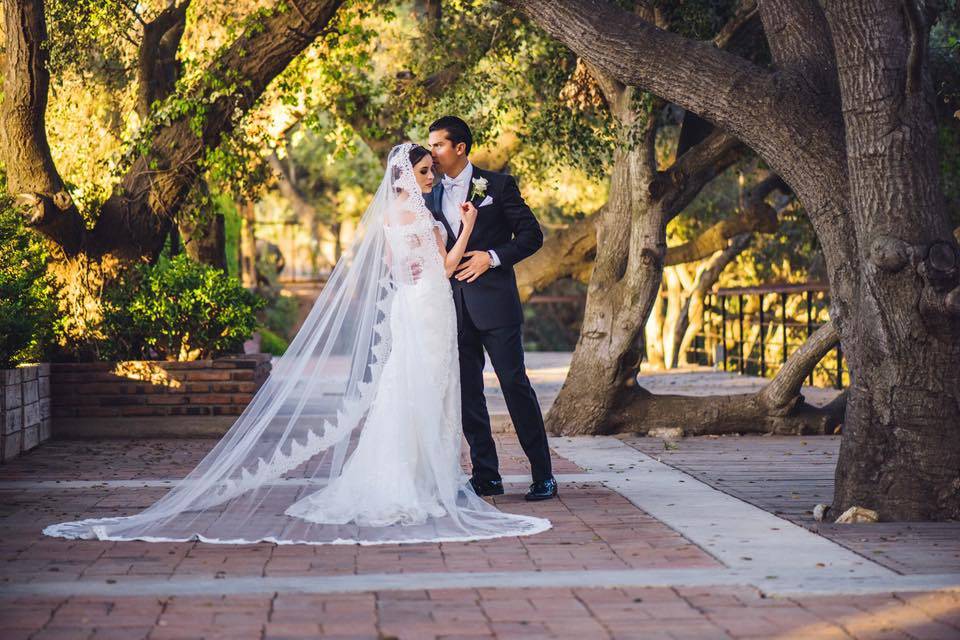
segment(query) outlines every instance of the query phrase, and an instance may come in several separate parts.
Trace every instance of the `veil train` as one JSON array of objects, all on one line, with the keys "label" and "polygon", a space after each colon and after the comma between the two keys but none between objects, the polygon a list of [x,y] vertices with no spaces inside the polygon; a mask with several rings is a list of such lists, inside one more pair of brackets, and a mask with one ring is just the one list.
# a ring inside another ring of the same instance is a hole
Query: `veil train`
[{"label": "veil train", "polygon": [[[434,222],[418,189],[409,158],[410,142],[392,148],[383,180],[360,222],[356,239],[340,259],[302,326],[262,387],[226,434],[185,478],[148,509],[130,516],[89,519],[50,525],[43,532],[51,536],[108,540],[195,541],[230,544],[266,541],[281,544],[365,544],[472,540],[539,533],[551,527],[549,520],[502,512],[474,494],[459,466],[460,405],[455,329],[448,325],[452,302],[442,268],[434,237]],[[358,517],[343,523],[344,504],[412,499],[411,491],[417,494],[415,508],[391,524]],[[390,480],[403,473],[402,464],[418,464],[411,487]]]}]

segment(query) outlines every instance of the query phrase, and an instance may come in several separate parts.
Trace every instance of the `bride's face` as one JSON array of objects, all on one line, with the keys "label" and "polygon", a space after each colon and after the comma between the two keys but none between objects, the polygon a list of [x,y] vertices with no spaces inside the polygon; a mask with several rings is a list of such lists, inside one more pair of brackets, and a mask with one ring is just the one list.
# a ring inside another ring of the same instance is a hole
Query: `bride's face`
[{"label": "bride's face", "polygon": [[427,155],[418,162],[413,168],[416,180],[421,192],[426,193],[430,192],[433,187],[434,178],[433,167],[433,161],[431,156]]}]

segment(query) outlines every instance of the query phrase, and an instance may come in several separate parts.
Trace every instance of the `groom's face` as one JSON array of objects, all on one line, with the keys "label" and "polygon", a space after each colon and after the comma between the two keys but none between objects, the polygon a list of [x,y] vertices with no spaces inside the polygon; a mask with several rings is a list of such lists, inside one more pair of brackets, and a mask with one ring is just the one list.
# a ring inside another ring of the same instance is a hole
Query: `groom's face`
[{"label": "groom's face", "polygon": [[428,141],[434,160],[441,171],[446,174],[452,169],[461,164],[466,153],[466,145],[462,143],[454,145],[449,138],[447,130],[437,130],[429,133]]}]

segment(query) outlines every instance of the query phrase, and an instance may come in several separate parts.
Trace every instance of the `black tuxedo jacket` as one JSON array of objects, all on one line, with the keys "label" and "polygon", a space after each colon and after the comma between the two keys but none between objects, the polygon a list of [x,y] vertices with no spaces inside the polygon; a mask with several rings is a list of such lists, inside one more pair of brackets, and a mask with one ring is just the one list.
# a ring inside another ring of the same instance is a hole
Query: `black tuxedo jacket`
[{"label": "black tuxedo jacket", "polygon": [[[451,280],[458,316],[462,314],[464,304],[475,326],[482,331],[523,323],[523,316],[513,266],[537,251],[543,244],[543,233],[532,212],[524,201],[514,178],[510,175],[482,170],[474,165],[468,198],[478,209],[478,216],[467,246],[467,251],[482,250],[494,250],[500,260],[500,266],[490,268],[472,283],[461,282],[454,276]],[[442,211],[443,183],[434,188],[427,200],[427,204],[436,219],[442,223],[447,232],[447,250],[451,248],[457,240]],[[475,193],[473,180],[477,178],[485,178],[487,182],[486,192],[482,196]],[[479,206],[488,195],[494,201],[484,207]]]}]

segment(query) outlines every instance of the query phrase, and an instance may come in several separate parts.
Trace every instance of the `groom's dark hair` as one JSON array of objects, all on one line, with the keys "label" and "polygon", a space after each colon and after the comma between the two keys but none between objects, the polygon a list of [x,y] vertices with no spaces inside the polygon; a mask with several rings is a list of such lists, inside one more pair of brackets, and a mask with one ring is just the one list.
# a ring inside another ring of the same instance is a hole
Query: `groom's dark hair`
[{"label": "groom's dark hair", "polygon": [[472,146],[473,140],[472,134],[469,127],[466,122],[456,116],[446,115],[434,121],[429,128],[429,132],[439,131],[442,130],[447,132],[448,139],[455,145],[465,142],[467,155],[469,155]]}]

